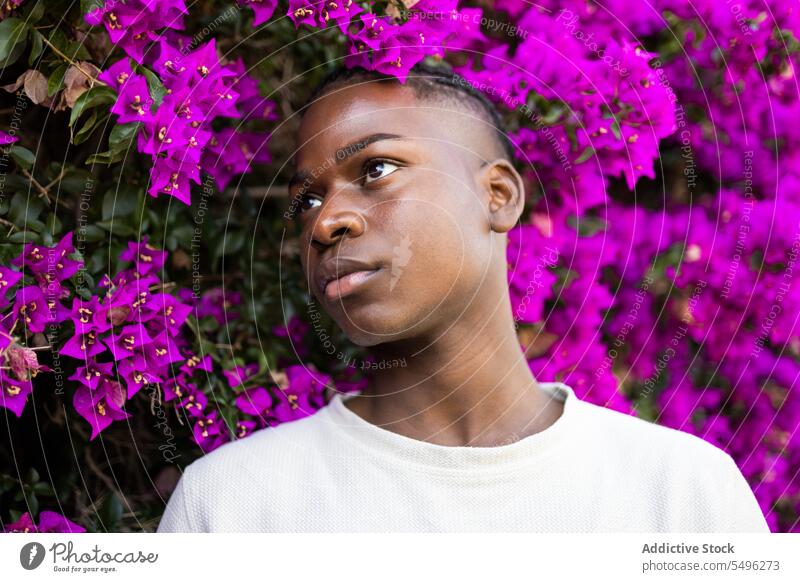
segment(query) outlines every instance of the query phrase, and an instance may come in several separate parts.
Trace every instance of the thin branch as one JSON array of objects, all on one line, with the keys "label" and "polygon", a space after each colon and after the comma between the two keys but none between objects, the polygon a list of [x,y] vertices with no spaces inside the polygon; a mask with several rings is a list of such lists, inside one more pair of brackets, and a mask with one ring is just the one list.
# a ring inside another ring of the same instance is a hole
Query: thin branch
[{"label": "thin branch", "polygon": [[95,83],[103,86],[107,86],[107,84],[100,80],[92,76],[80,67],[76,62],[66,55],[55,46],[43,35],[41,35],[44,43],[50,48],[59,56],[76,68],[90,81],[90,85],[93,87]]},{"label": "thin branch", "polygon": [[[65,170],[63,170],[59,177],[55,180],[50,182],[47,187],[43,186],[36,180],[34,176],[23,167],[19,166],[24,174],[31,182],[39,192],[40,196],[41,197],[47,200],[48,204],[54,203],[49,194],[49,189],[63,177]],[[70,205],[58,198],[57,203],[64,207],[64,208],[71,209]]]},{"label": "thin branch", "polygon": [[58,177],[57,177],[45,186],[45,191],[46,189],[49,193],[50,188],[51,188],[55,185],[65,176],[67,172],[67,168],[65,166],[61,171]]}]

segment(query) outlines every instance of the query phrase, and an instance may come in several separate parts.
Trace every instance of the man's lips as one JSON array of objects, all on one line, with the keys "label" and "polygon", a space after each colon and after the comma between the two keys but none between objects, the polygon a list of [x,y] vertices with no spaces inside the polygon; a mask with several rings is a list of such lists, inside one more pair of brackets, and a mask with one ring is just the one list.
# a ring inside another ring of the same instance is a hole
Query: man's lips
[{"label": "man's lips", "polygon": [[375,276],[382,268],[381,262],[355,256],[348,256],[336,255],[321,262],[315,269],[316,286],[319,294],[329,299],[335,299],[351,293]]},{"label": "man's lips", "polygon": [[323,288],[323,292],[328,299],[334,300],[349,294],[356,290],[377,274],[380,270],[380,268],[369,270],[360,270],[343,275],[342,277],[330,280]]}]

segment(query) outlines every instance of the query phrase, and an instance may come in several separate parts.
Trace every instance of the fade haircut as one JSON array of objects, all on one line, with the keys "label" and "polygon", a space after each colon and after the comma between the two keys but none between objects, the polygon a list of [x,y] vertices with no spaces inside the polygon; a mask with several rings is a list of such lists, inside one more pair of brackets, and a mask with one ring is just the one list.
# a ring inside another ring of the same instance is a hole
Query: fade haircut
[{"label": "fade haircut", "polygon": [[[466,79],[447,68],[420,62],[410,69],[405,86],[410,87],[418,100],[443,102],[456,105],[479,117],[485,124],[486,129],[491,130],[493,141],[508,161],[514,162],[514,148],[503,128],[503,122],[493,103],[481,92],[473,87]],[[303,113],[316,101],[328,93],[349,86],[371,81],[386,82],[399,82],[395,77],[357,67],[351,68],[339,67],[328,74],[316,87],[302,109]]]}]

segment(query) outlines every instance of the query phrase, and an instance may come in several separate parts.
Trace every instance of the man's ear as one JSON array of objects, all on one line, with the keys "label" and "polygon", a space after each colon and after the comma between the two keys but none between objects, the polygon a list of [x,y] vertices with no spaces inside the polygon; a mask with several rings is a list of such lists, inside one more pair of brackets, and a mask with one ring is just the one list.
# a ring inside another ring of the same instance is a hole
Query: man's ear
[{"label": "man's ear", "polygon": [[476,182],[485,196],[491,229],[499,233],[508,232],[516,225],[524,209],[525,197],[524,183],[519,173],[509,161],[501,158],[483,165],[476,176]]}]

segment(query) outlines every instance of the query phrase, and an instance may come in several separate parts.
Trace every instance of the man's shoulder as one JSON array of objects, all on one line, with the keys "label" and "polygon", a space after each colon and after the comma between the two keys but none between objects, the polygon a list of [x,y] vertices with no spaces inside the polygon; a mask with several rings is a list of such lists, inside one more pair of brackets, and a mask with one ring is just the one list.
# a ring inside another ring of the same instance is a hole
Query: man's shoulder
[{"label": "man's shoulder", "polygon": [[588,462],[595,461],[600,468],[600,478],[612,483],[616,490],[624,489],[626,504],[640,503],[642,512],[650,512],[654,521],[667,531],[720,532],[764,532],[769,530],[751,488],[732,457],[717,445],[687,431],[658,424],[636,416],[584,402],[582,406],[582,451]]},{"label": "man's shoulder", "polygon": [[194,480],[214,481],[253,477],[259,477],[264,470],[284,470],[297,459],[307,459],[320,450],[320,445],[326,441],[330,423],[324,408],[314,414],[300,419],[261,429],[246,437],[228,442],[191,463],[186,470]]},{"label": "man's shoulder", "polygon": [[[730,469],[734,464],[730,455],[714,444],[688,431],[670,427],[630,414],[584,401],[580,404],[583,410],[583,420],[592,442],[608,451],[616,451],[621,457],[644,462],[648,460],[660,463],[691,465],[698,467],[705,463],[707,468]],[[690,423],[687,419],[687,430]]]}]

